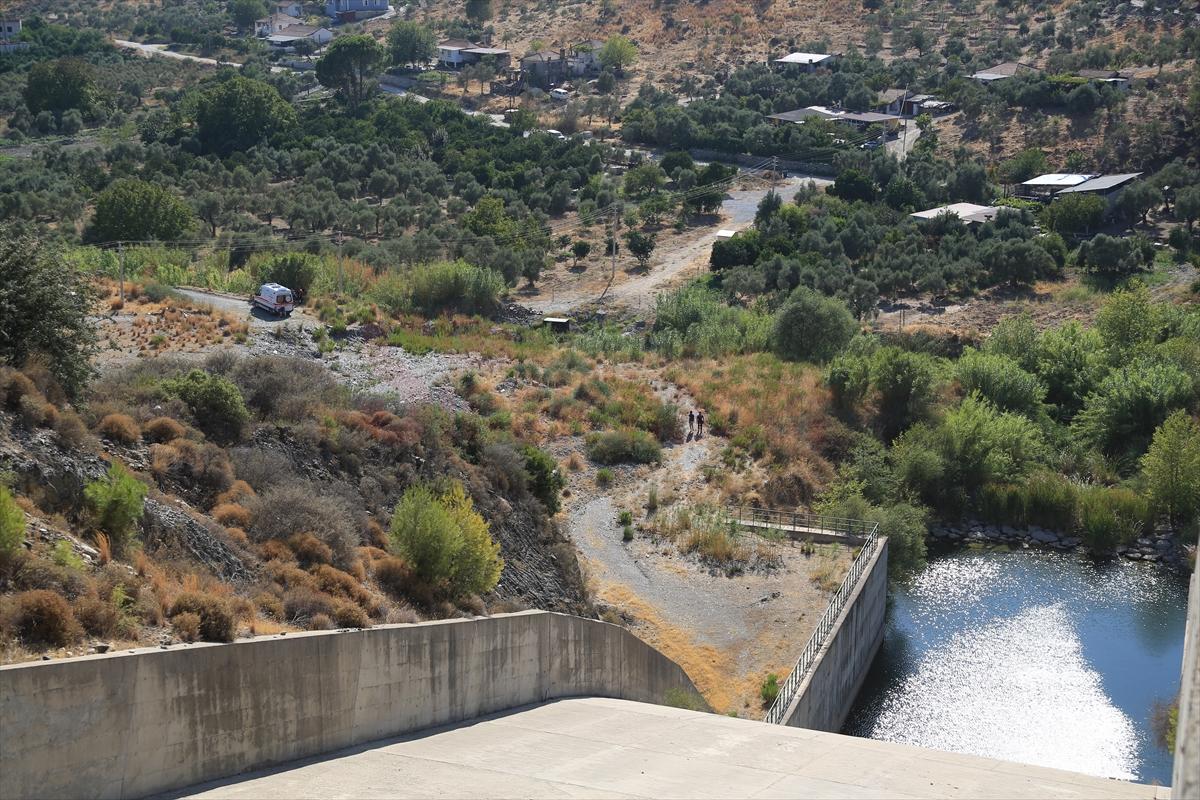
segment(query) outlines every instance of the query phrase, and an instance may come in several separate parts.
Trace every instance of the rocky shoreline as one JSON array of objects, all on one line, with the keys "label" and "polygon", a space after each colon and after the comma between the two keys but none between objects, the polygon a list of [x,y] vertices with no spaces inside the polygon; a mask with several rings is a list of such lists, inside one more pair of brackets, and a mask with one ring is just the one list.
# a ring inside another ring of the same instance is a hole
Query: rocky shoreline
[{"label": "rocky shoreline", "polygon": [[[1075,550],[1083,545],[1082,537],[1064,535],[1038,526],[1019,527],[986,523],[976,520],[970,520],[960,523],[936,522],[930,526],[929,537],[932,541],[945,544],[988,545],[1024,549],[1038,548],[1063,552]],[[1115,548],[1115,556],[1129,560],[1156,563],[1172,568],[1188,569],[1187,555],[1176,534],[1166,529],[1139,538],[1133,543]]]}]

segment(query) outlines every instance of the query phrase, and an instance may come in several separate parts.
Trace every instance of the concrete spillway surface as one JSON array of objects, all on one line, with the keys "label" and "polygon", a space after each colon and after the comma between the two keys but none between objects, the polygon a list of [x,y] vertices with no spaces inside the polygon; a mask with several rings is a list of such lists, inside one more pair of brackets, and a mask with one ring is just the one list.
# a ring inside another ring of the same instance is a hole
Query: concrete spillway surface
[{"label": "concrete spillway surface", "polygon": [[330,755],[194,787],[170,796],[200,798],[569,797],[1047,798],[1167,798],[1167,789],[1040,767],[762,723],[621,700],[584,698],[553,702],[394,740],[378,742]]}]

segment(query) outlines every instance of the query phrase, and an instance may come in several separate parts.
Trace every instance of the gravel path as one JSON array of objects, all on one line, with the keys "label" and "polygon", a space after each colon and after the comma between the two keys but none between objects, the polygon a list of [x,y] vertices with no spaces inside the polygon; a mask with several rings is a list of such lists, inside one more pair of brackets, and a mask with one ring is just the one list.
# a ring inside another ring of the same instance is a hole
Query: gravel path
[{"label": "gravel path", "polygon": [[[683,556],[674,543],[639,530],[632,542],[624,542],[618,516],[622,510],[632,511],[636,528],[650,519],[645,504],[649,487],[656,486],[662,504],[672,495],[682,504],[705,491],[704,464],[717,462],[727,440],[710,436],[664,447],[662,465],[615,468],[615,484],[605,491],[596,488],[594,468],[571,474],[565,523],[587,572],[589,586],[597,602],[617,613],[631,630],[681,664],[716,710],[752,717],[761,715],[758,688],[768,672],[786,675],[828,602],[829,594],[817,588],[809,576],[830,557],[805,557],[797,547],[786,544],[766,544],[767,552],[778,559],[778,566],[770,570],[756,569],[730,576],[692,556]],[[560,458],[582,443],[569,438],[551,449]],[[841,570],[850,563],[848,550],[832,557]],[[655,389],[680,399],[677,388],[660,382]]]}]

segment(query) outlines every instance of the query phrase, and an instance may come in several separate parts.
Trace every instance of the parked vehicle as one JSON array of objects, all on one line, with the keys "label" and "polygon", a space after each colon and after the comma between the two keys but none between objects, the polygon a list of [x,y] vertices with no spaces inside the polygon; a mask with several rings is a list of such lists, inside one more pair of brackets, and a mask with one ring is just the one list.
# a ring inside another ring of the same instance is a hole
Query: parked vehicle
[{"label": "parked vehicle", "polygon": [[280,317],[289,316],[294,309],[294,297],[291,290],[277,283],[265,283],[260,286],[257,295],[251,298],[252,305],[265,310]]},{"label": "parked vehicle", "polygon": [[570,88],[559,87],[551,90],[549,93],[550,99],[559,102],[565,102],[571,98],[574,93]]}]

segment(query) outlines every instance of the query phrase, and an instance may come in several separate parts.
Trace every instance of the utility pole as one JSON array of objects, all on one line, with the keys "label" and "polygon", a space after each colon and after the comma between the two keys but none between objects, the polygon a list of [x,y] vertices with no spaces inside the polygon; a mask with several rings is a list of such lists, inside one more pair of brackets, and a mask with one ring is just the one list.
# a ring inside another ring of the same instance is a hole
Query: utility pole
[{"label": "utility pole", "polygon": [[615,279],[616,264],[618,244],[617,233],[619,221],[619,206],[614,201],[612,210],[611,237],[610,248],[611,252],[610,267],[610,279],[604,290],[597,301],[603,300]]},{"label": "utility pole", "polygon": [[125,300],[125,262],[123,252],[123,243],[118,242],[119,264],[119,295],[122,306]]}]

